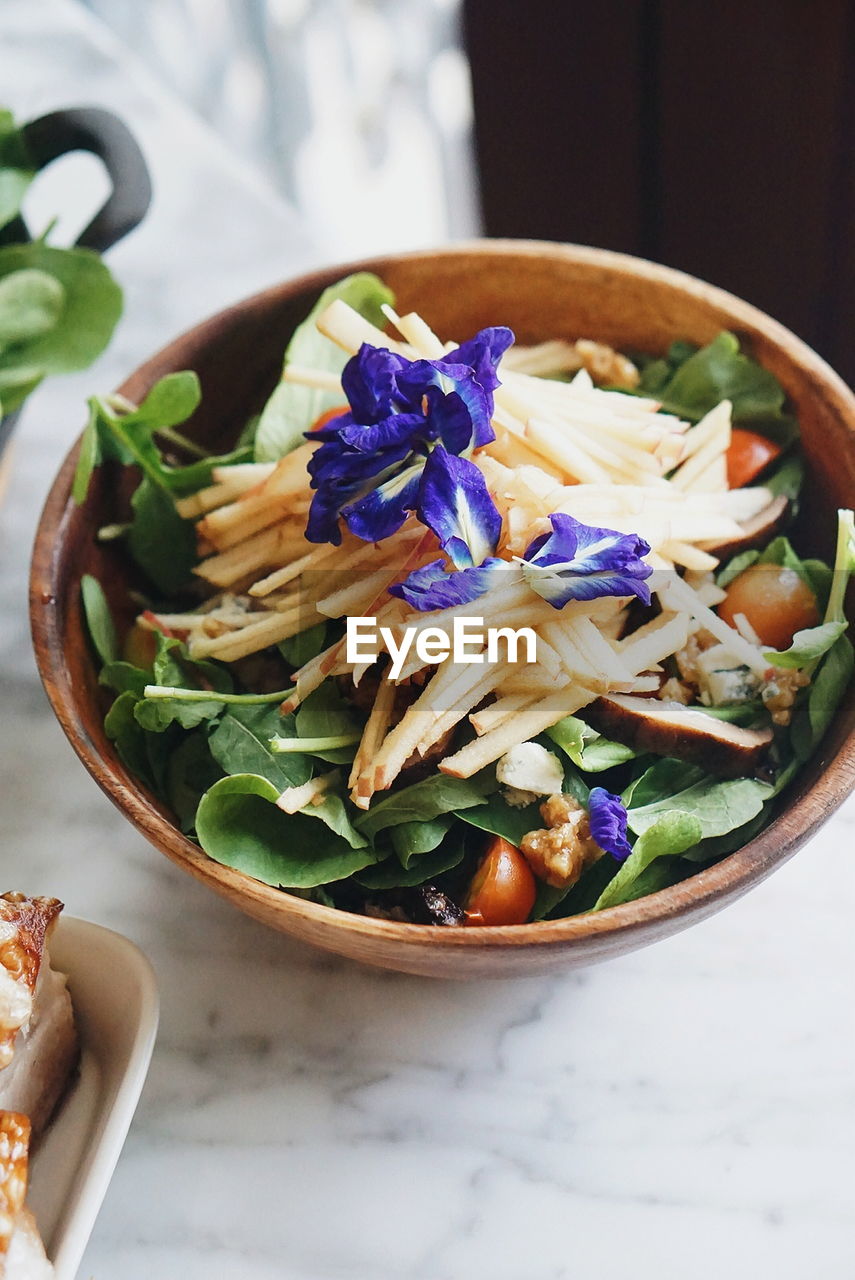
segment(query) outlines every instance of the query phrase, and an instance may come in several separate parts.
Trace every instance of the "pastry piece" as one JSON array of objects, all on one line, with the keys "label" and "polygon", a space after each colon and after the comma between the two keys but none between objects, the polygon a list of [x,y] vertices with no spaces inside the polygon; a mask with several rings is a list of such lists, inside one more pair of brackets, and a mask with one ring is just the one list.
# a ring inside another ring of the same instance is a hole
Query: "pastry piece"
[{"label": "pastry piece", "polygon": [[11,1111],[0,1111],[0,1280],[49,1280],[54,1274],[53,1267],[47,1259],[35,1220],[25,1204],[30,1140],[30,1123],[26,1116]]},{"label": "pastry piece", "polygon": [[0,1108],[29,1116],[34,1138],[43,1131],[65,1089],[77,1061],[78,1049],[72,1009],[65,976],[51,969],[48,952],[49,936],[63,906],[56,898],[29,898],[19,893],[0,894]]}]

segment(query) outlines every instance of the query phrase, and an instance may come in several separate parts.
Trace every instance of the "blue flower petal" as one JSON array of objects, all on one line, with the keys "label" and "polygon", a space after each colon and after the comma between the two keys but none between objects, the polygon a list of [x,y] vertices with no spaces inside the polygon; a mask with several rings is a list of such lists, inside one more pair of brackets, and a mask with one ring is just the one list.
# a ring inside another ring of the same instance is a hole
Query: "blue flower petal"
[{"label": "blue flower petal", "polygon": [[601,787],[593,787],[589,794],[588,800],[590,829],[593,839],[604,851],[620,862],[624,861],[633,851],[627,839],[627,811],[620,798]]},{"label": "blue flower petal", "polygon": [[496,573],[506,573],[508,569],[507,561],[490,558],[481,565],[450,571],[443,560],[437,560],[411,572],[404,581],[389,588],[391,594],[403,599],[412,607],[421,611],[436,610],[468,603],[482,596],[496,583]]},{"label": "blue flower petal", "polygon": [[341,513],[350,531],[365,541],[378,542],[392,535],[402,526],[408,515],[416,506],[423,467],[422,459],[394,474],[377,487],[372,488],[356,501],[342,508]]},{"label": "blue flower petal", "polygon": [[348,361],[342,373],[342,386],[356,421],[371,424],[395,412],[400,399],[397,382],[398,375],[410,362],[386,349],[363,344],[357,354]]},{"label": "blue flower petal", "polygon": [[461,364],[468,365],[474,372],[476,381],[490,394],[500,383],[496,373],[497,366],[503,354],[514,343],[514,335],[512,330],[504,326],[496,326],[483,329],[472,338],[452,351],[438,363]]},{"label": "blue flower petal", "polygon": [[502,519],[492,500],[483,475],[475,463],[450,453],[441,445],[437,445],[429,456],[425,465],[416,509],[419,519],[436,534],[442,547],[458,568],[480,564],[495,553],[502,526]]},{"label": "blue flower petal", "polygon": [[641,557],[650,551],[649,545],[637,535],[586,525],[565,514],[550,515],[552,532],[539,536],[527,547],[522,564],[523,575],[530,586],[558,610],[572,599],[584,600],[602,597],[635,595],[645,604],[650,604],[650,589],[646,582],[653,570]]}]

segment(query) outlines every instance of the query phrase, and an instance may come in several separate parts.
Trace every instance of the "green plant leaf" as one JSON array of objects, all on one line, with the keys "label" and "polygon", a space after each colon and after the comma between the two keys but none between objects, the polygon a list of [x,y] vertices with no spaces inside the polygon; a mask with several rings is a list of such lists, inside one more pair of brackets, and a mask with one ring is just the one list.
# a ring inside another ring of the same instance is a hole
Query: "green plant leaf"
[{"label": "green plant leaf", "polygon": [[31,341],[50,332],[59,323],[65,300],[65,291],[60,282],[46,272],[30,268],[16,271],[0,279],[0,349],[19,343]]},{"label": "green plant leaf", "polygon": [[4,227],[19,214],[23,198],[37,170],[29,155],[22,132],[15,124],[12,112],[0,108],[0,228]]},{"label": "green plant leaf", "polygon": [[447,841],[439,847],[412,860],[406,871],[396,857],[387,858],[383,862],[355,874],[353,879],[363,887],[372,890],[412,887],[422,884],[459,865],[464,856],[463,841]]},{"label": "green plant leaf", "polygon": [[212,786],[200,800],[196,816],[196,831],[202,848],[215,860],[273,886],[306,889],[340,880],[374,863],[377,857],[368,845],[355,850],[338,834],[303,814],[288,815],[277,807],[278,790],[265,778],[248,773],[224,778]]},{"label": "green plant leaf", "polygon": [[131,498],[133,517],[127,535],[128,550],[135,561],[158,590],[168,596],[177,595],[191,580],[192,570],[197,561],[196,541],[193,523],[178,514],[172,496],[145,476]]},{"label": "green plant leaf", "polygon": [[541,828],[544,824],[537,803],[518,808],[508,805],[498,792],[476,806],[458,810],[455,815],[471,826],[507,839],[513,845],[518,847],[524,835],[533,830]]},{"label": "green plant leaf", "polygon": [[362,725],[355,715],[352,705],[343,698],[334,682],[327,679],[302,702],[295,715],[296,738],[318,741],[329,738],[348,737],[352,740],[350,744],[339,747],[326,748],[307,747],[311,754],[331,763],[347,763],[353,759],[356,745],[361,735]]},{"label": "green plant leaf", "polygon": [[[69,372],[87,367],[106,348],[122,310],[122,292],[97,254],[85,249],[58,249],[38,241],[27,244],[0,247],[0,283],[20,271],[35,271],[50,276],[62,294],[63,304],[54,324],[48,330],[6,346],[0,357],[0,370],[22,372],[30,379],[36,370],[40,375]],[[3,396],[6,413],[12,411],[25,397],[8,393]]]},{"label": "green plant leaf", "polygon": [[680,855],[697,844],[702,837],[704,830],[702,822],[698,816],[685,812],[671,811],[662,813],[646,826],[636,842],[630,855],[619,867],[616,873],[603,890],[595,904],[594,910],[599,911],[633,899],[632,890],[641,875],[655,859]]},{"label": "green plant leaf", "polygon": [[780,652],[774,650],[764,651],[763,657],[772,665],[784,668],[801,668],[821,657],[831,649],[838,639],[847,629],[848,623],[844,620],[830,622],[796,632],[788,649]]},{"label": "green plant leaf", "polygon": [[839,708],[844,693],[852,677],[855,658],[851,641],[842,634],[823,659],[815,673],[807,694],[793,719],[790,738],[796,758],[802,762],[806,761],[818,747]]},{"label": "green plant leaf", "polygon": [[177,818],[182,831],[187,834],[195,830],[195,815],[202,796],[224,774],[211,754],[205,729],[199,729],[184,735],[169,757],[164,782],[166,799]]},{"label": "green plant leaf", "polygon": [[306,805],[299,813],[309,817],[321,820],[334,832],[345,840],[351,848],[358,849],[366,847],[369,843],[366,837],[353,826],[343,797],[331,791],[326,793],[320,803]]},{"label": "green plant leaf", "polygon": [[[375,325],[382,327],[386,322],[380,306],[394,303],[394,296],[378,277],[362,271],[347,277],[325,290],[305,321],[295,330],[285,354],[285,365],[296,364],[313,369],[340,374],[348,357],[340,348],[317,330],[315,320],[334,300],[341,299]],[[255,458],[261,462],[276,461],[303,442],[303,435],[323,412],[345,403],[343,392],[327,392],[282,381],[273,393],[262,413],[255,436]]]},{"label": "green plant leaf", "polygon": [[80,584],[82,604],[87,628],[94,647],[103,664],[112,664],[119,656],[119,644],[108,601],[101,585],[95,577],[84,573]]},{"label": "green plant leaf", "polygon": [[441,815],[425,821],[409,821],[390,828],[389,835],[392,846],[397,856],[401,868],[408,869],[412,866],[413,860],[421,857],[437,848],[443,841],[454,820],[454,815]]},{"label": "green plant leaf", "polygon": [[627,806],[629,828],[639,836],[654,826],[665,813],[684,813],[696,819],[701,827],[700,837],[721,836],[746,824],[759,813],[764,803],[774,792],[770,785],[751,778],[724,780],[713,778],[689,765],[684,773],[674,767],[678,762],[664,760],[649,769],[624,795],[624,802]]},{"label": "green plant leaf", "polygon": [[293,731],[293,715],[281,716],[277,706],[231,706],[210,736],[209,743],[211,752],[225,773],[231,775],[252,774],[264,777],[280,793],[287,788],[304,784],[312,775],[312,763],[309,755],[294,753],[275,755],[270,748],[270,740],[276,733]]},{"label": "green plant leaf", "polygon": [[484,804],[489,783],[484,780],[470,779],[458,779],[438,774],[387,795],[356,820],[356,826],[372,840],[381,830],[408,822],[431,820],[438,816]]},{"label": "green plant leaf", "polygon": [[586,772],[600,772],[635,758],[638,754],[634,749],[623,744],[611,741],[593,729],[578,717],[568,716],[546,730],[546,735],[566,753],[576,766]]}]

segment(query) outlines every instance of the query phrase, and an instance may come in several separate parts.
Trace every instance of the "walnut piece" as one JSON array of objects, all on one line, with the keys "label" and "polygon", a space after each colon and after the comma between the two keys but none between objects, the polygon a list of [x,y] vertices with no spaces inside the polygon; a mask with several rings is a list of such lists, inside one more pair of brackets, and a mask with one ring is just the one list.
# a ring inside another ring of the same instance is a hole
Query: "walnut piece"
[{"label": "walnut piece", "polygon": [[575,884],[584,870],[604,853],[591,836],[588,814],[571,795],[560,793],[549,797],[540,805],[540,812],[548,828],[534,830],[523,837],[520,847],[534,874],[556,888],[568,888]]},{"label": "walnut piece", "polygon": [[664,701],[674,701],[689,706],[694,700],[694,692],[692,688],[675,677],[671,677],[662,684],[657,694],[658,698]]},{"label": "walnut piece", "polygon": [[810,675],[799,669],[777,669],[774,676],[766,682],[761,691],[761,698],[773,721],[777,725],[784,726],[790,723],[794,703],[799,689],[807,686],[810,682]]},{"label": "walnut piece", "polygon": [[582,364],[595,383],[633,387],[637,386],[640,380],[638,369],[627,357],[616,351],[609,345],[588,339],[578,339],[575,344],[575,349]]}]

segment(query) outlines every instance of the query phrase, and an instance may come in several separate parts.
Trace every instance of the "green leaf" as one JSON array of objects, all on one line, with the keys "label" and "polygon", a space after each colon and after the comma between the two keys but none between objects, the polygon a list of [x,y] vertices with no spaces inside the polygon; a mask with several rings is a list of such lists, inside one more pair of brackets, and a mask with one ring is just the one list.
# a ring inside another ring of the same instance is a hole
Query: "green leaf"
[{"label": "green leaf", "polygon": [[367,846],[355,850],[338,834],[303,814],[289,815],[276,807],[279,791],[265,778],[250,773],[225,778],[214,784],[201,799],[196,816],[196,830],[202,848],[215,860],[273,886],[306,889],[340,880],[374,863],[377,855]]},{"label": "green leaf", "polygon": [[133,692],[128,691],[119,695],[110,708],[105,718],[104,725],[106,736],[114,743],[121,760],[129,771],[136,775],[153,789],[155,784],[148,748],[146,731],[138,724],[134,714],[137,698]]},{"label": "green leaf", "polygon": [[108,602],[102,587],[94,576],[85,573],[81,580],[80,588],[85,620],[92,643],[102,663],[107,664],[112,663],[118,658],[120,650],[115,627]]},{"label": "green leaf", "polygon": [[99,683],[113,690],[117,693],[132,692],[137,698],[141,698],[149,681],[149,673],[131,663],[121,660],[106,662],[99,675]]},{"label": "green leaf", "polygon": [[831,622],[796,632],[788,649],[780,652],[774,650],[764,651],[763,657],[772,665],[784,668],[801,668],[816,660],[828,652],[847,628],[848,623],[844,620]]},{"label": "green leaf", "polygon": [[22,131],[16,127],[12,113],[0,108],[0,228],[4,227],[18,215],[25,193],[37,171],[28,153]]},{"label": "green leaf", "polygon": [[784,496],[791,502],[795,502],[801,491],[805,476],[805,467],[804,460],[799,452],[790,451],[771,472],[764,476],[761,484],[771,492],[773,496]]},{"label": "green leaf", "polygon": [[635,758],[638,753],[634,749],[606,738],[577,717],[568,716],[546,730],[546,735],[566,753],[577,767],[586,772],[600,772]]},{"label": "green leaf", "polygon": [[[317,330],[315,320],[334,300],[341,299],[374,324],[382,328],[386,321],[380,306],[394,303],[394,296],[378,277],[364,271],[347,277],[324,291],[307,318],[295,331],[286,350],[285,365],[296,364],[313,369],[340,374],[348,357],[340,348]],[[276,389],[262,412],[255,439],[255,458],[261,462],[276,461],[303,442],[303,435],[322,413],[345,402],[342,391],[327,392],[282,381]]]},{"label": "green leaf", "polygon": [[[62,291],[63,304],[52,328],[6,348],[0,356],[0,368],[44,374],[64,373],[87,367],[106,347],[121,313],[122,305],[121,290],[97,254],[85,249],[58,249],[37,241],[29,244],[0,247],[0,282],[23,270],[48,274]],[[18,406],[8,394],[4,398],[4,407],[7,412]]]},{"label": "green leaf", "polygon": [[385,796],[356,821],[356,826],[372,840],[379,831],[411,821],[427,821],[439,816],[484,804],[486,788],[491,785],[484,780],[454,778],[438,774]]},{"label": "green leaf", "polygon": [[30,268],[13,272],[0,280],[0,348],[38,338],[50,332],[59,321],[64,305],[65,292],[60,282],[46,272]]},{"label": "green leaf", "polygon": [[650,768],[625,796],[624,801],[628,807],[628,826],[639,836],[655,825],[664,813],[683,813],[695,818],[701,826],[701,837],[719,836],[741,827],[755,817],[774,790],[770,785],[751,778],[724,780],[713,778],[691,767],[683,774],[673,767],[676,762],[665,760]]},{"label": "green leaf", "polygon": [[630,855],[620,866],[616,874],[603,890],[593,909],[599,911],[633,899],[632,890],[641,875],[656,858],[679,855],[698,843],[704,833],[703,824],[699,817],[686,812],[674,811],[661,814],[646,827],[636,842]]},{"label": "green leaf", "polygon": [[354,747],[361,737],[362,725],[356,717],[351,704],[344,699],[333,681],[327,679],[301,703],[295,718],[296,734],[298,738],[321,740],[340,737],[351,740],[344,746],[327,748],[314,746],[305,748],[323,760],[333,763],[348,763],[354,758]]},{"label": "green leaf", "polygon": [[797,437],[798,429],[794,417],[783,412],[785,393],[773,374],[742,353],[737,338],[724,330],[708,345],[692,352],[678,363],[671,377],[657,388],[656,393],[664,410],[691,421],[697,421],[724,399],[731,400],[733,423],[750,426],[785,446]]},{"label": "green leaf", "polygon": [[387,858],[383,862],[355,874],[354,878],[357,883],[370,890],[412,887],[425,883],[460,864],[464,855],[464,844],[460,841],[447,841],[435,850],[426,853],[412,861],[407,870],[403,869],[399,860],[395,857]]},{"label": "green leaf", "polygon": [[299,812],[305,816],[322,820],[333,832],[342,837],[354,850],[366,847],[369,843],[366,837],[354,827],[342,797],[331,791],[326,793],[320,803],[307,805]]},{"label": "green leaf", "polygon": [[807,695],[796,714],[791,727],[791,742],[797,759],[804,762],[811,756],[820,743],[839,708],[844,693],[852,677],[855,658],[851,642],[847,635],[841,635],[822,661],[814,676]]},{"label": "green leaf", "polygon": [[88,420],[81,439],[80,449],[72,485],[72,497],[75,504],[82,505],[87,497],[92,474],[101,461],[100,439],[97,422],[97,412],[90,401]]},{"label": "green leaf", "polygon": [[508,805],[500,794],[494,794],[477,806],[459,810],[456,815],[471,826],[507,839],[513,845],[518,847],[524,835],[533,830],[539,829],[544,825],[537,803],[518,808]]},{"label": "green leaf", "polygon": [[328,627],[326,622],[322,621],[290,638],[279,643],[278,648],[286,662],[296,670],[316,656],[325,648]]},{"label": "green leaf", "polygon": [[195,533],[193,524],[179,515],[171,495],[145,477],[136,490],[131,500],[133,518],[127,536],[127,545],[132,557],[158,590],[169,596],[177,594],[190,581],[197,558]]},{"label": "green leaf", "polygon": [[252,774],[263,777],[280,793],[287,788],[304,784],[312,775],[312,763],[308,755],[298,754],[276,755],[270,749],[270,740],[277,732],[293,729],[293,715],[282,717],[277,706],[231,706],[209,738],[210,753],[228,775]]},{"label": "green leaf", "polygon": [[167,802],[176,815],[181,829],[186,834],[195,830],[195,815],[202,796],[223,774],[211,754],[205,730],[201,729],[185,735],[170,755],[165,776],[165,790]]},{"label": "green leaf", "polygon": [[410,869],[414,859],[432,851],[441,844],[454,821],[454,815],[441,815],[429,820],[405,822],[390,828],[390,839],[401,868]]}]

